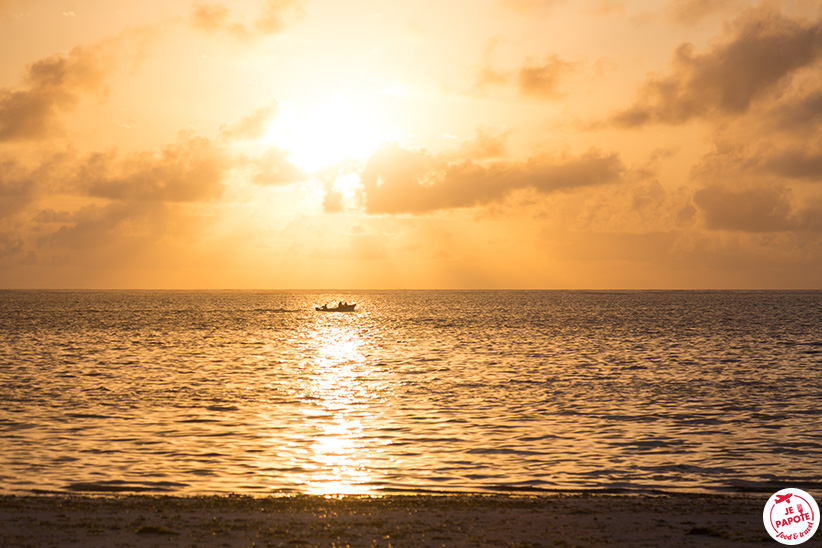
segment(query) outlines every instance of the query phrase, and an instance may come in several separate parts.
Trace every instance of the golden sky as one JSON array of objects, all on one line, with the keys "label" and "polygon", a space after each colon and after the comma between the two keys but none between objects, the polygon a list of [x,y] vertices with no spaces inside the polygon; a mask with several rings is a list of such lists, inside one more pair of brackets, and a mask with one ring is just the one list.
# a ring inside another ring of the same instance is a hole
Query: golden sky
[{"label": "golden sky", "polygon": [[223,1],[0,0],[0,288],[822,288],[822,4],[817,0],[754,1],[736,0],[265,0]]}]

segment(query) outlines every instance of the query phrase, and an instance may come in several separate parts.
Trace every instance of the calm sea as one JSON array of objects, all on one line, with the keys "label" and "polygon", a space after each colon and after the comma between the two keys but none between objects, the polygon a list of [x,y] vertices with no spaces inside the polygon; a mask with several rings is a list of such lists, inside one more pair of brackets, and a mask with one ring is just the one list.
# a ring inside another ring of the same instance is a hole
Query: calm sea
[{"label": "calm sea", "polygon": [[[182,494],[229,493],[259,494],[316,493],[635,491],[773,491],[788,486],[822,489],[822,292],[526,292],[78,292],[4,291],[0,301],[0,493],[149,491]],[[355,313],[315,313],[313,305],[340,300],[358,302]]]}]

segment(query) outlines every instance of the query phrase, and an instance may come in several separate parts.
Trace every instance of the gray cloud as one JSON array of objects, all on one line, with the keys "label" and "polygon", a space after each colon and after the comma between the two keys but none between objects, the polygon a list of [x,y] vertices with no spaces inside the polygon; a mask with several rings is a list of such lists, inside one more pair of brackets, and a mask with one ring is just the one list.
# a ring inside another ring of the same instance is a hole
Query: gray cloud
[{"label": "gray cloud", "polygon": [[795,149],[781,150],[769,155],[763,162],[765,169],[778,175],[794,179],[801,179],[818,182],[822,182],[822,152],[817,150]]},{"label": "gray cloud", "polygon": [[545,193],[613,182],[619,179],[624,169],[618,156],[592,150],[581,156],[555,159],[535,158],[525,162],[498,162],[483,164],[466,161],[451,163],[426,154],[403,149],[395,145],[387,145],[378,150],[370,159],[361,177],[368,213],[423,213],[435,210],[478,206],[501,200],[515,190],[528,188]]},{"label": "gray cloud", "polygon": [[822,22],[791,19],[770,8],[759,8],[745,11],[730,27],[724,40],[704,53],[696,53],[693,44],[682,44],[676,49],[670,75],[652,79],[644,84],[640,99],[632,106],[616,115],[612,120],[619,126],[639,126],[650,123],[684,123],[694,118],[718,115],[737,115],[746,112],[754,101],[773,91],[794,72],[815,62],[822,56]]}]

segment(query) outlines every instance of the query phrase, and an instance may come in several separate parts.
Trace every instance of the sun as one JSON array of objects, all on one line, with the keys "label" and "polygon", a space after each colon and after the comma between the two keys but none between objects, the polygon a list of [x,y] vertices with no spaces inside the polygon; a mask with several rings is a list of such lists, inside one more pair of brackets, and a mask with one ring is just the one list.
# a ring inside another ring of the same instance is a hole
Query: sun
[{"label": "sun", "polygon": [[392,140],[394,133],[389,127],[377,97],[343,92],[338,92],[325,99],[301,102],[291,101],[281,103],[278,115],[269,126],[265,139],[268,144],[289,150],[291,162],[301,169],[309,173],[350,160],[365,161],[381,143]]}]

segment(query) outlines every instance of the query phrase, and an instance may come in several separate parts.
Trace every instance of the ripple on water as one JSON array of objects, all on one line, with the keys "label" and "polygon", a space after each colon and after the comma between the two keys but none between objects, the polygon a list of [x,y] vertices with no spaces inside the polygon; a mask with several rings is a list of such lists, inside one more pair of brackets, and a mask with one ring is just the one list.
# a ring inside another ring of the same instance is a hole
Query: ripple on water
[{"label": "ripple on water", "polygon": [[[774,469],[786,470],[803,489],[818,485],[822,438],[818,431],[822,345],[819,324],[807,319],[822,317],[822,292],[373,292],[349,293],[4,292],[0,304],[0,358],[9,365],[0,370],[0,489],[10,491],[228,493],[484,491],[599,490],[772,490],[786,486]],[[313,304],[334,300],[358,301],[358,314],[314,314]]]}]

